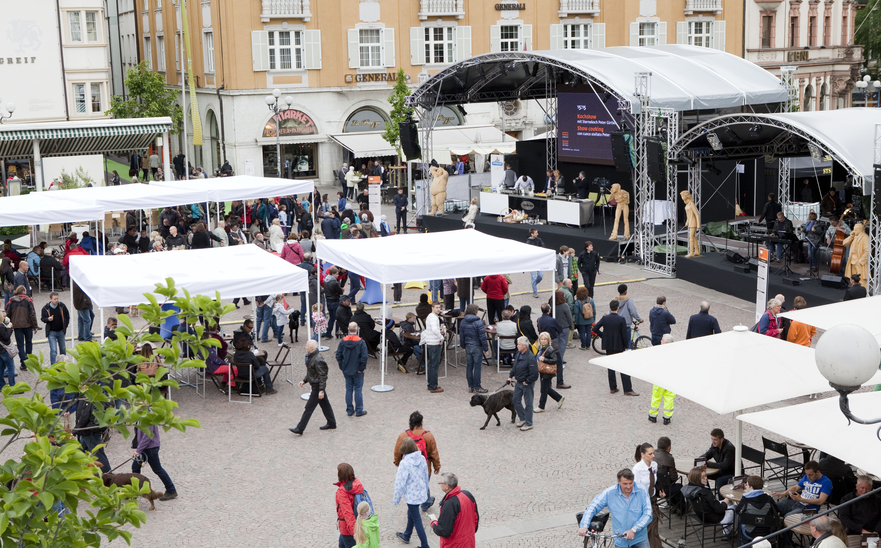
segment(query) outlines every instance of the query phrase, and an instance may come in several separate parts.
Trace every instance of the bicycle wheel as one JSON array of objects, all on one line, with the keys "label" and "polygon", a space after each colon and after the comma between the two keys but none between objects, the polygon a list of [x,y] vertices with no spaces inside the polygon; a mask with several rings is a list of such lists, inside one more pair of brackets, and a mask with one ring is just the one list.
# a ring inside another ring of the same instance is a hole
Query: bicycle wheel
[{"label": "bicycle wheel", "polygon": [[604,355],[606,354],[606,351],[602,349],[602,345],[601,338],[598,336],[593,337],[592,346],[593,350],[599,354]]},{"label": "bicycle wheel", "polygon": [[651,339],[646,336],[640,336],[633,342],[632,349],[637,349],[648,348],[652,346]]}]

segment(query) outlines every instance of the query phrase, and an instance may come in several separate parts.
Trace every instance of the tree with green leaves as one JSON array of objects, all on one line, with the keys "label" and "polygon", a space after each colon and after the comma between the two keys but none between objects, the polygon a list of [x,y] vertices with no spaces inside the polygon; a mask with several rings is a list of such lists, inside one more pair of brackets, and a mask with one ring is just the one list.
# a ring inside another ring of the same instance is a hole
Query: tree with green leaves
[{"label": "tree with green leaves", "polygon": [[174,90],[169,89],[162,75],[149,70],[146,61],[142,61],[134,68],[127,71],[125,86],[128,91],[128,98],[124,99],[120,96],[116,95],[111,98],[111,108],[104,114],[118,118],[125,118],[170,117],[173,123],[172,133],[177,134],[184,118],[180,105],[175,104],[176,94]]},{"label": "tree with green leaves", "polygon": [[879,66],[881,63],[881,34],[877,30],[881,25],[881,7],[878,2],[873,0],[869,6],[857,11],[855,23],[857,29],[854,38],[854,43],[863,46],[863,54],[866,61],[869,66]]},{"label": "tree with green leaves", "polygon": [[[93,416],[100,432],[111,431],[127,439],[136,428],[149,435],[151,426],[184,431],[189,427],[200,427],[196,420],[178,418],[174,412],[177,404],[161,395],[165,387],[177,388],[177,383],[166,373],[205,365],[204,360],[191,358],[180,350],[183,344],[197,357],[206,356],[210,347],[220,346],[216,339],[203,336],[202,318],[213,324],[233,309],[233,305],[221,305],[219,296],[192,296],[175,288],[173,279],[168,278],[165,285],[158,284],[154,294],[145,294],[150,303],[138,306],[147,325],[136,330],[127,315],[121,315],[116,340],[81,343],[68,351],[68,361],[45,365],[41,356],[29,355],[25,365],[38,379],[33,387],[23,382],[2,388],[2,403],[7,413],[0,421],[0,453],[7,453],[0,470],[0,541],[3,547],[39,546],[48,548],[95,547],[120,537],[130,544],[132,533],[127,526],[141,527],[147,515],[138,509],[137,496],[148,492],[147,485],[104,486],[99,468],[94,454],[84,451],[65,422],[74,405],[94,405]],[[163,361],[155,377],[136,371],[145,358],[135,352],[137,345],[150,342]],[[149,334],[149,328],[160,325],[174,313],[187,328],[173,332],[168,346],[158,334]],[[54,409],[48,400],[48,391],[64,392],[65,398]],[[174,304],[180,311],[162,310],[164,303]]]},{"label": "tree with green leaves", "polygon": [[410,92],[403,68],[400,68],[391,94],[387,100],[391,106],[390,117],[390,122],[385,125],[385,130],[382,136],[387,142],[395,148],[399,157],[402,157],[400,138],[399,123],[405,121],[408,116],[412,115],[412,108],[406,106],[406,99]]}]

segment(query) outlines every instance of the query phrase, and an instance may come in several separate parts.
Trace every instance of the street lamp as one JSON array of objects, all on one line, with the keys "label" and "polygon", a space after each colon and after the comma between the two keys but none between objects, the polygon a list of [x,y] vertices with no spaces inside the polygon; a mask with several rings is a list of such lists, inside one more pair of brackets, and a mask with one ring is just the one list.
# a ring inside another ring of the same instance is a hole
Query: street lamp
[{"label": "street lamp", "polygon": [[[4,119],[8,119],[11,118],[16,107],[13,102],[6,103],[6,110],[9,114],[4,115],[0,112],[0,124],[2,124]],[[2,103],[2,98],[0,98],[0,103]]]},{"label": "street lamp", "polygon": [[279,177],[282,177],[280,146],[280,126],[279,113],[291,109],[294,102],[292,96],[286,96],[284,99],[286,106],[282,106],[279,101],[281,94],[281,90],[277,88],[273,90],[272,95],[266,96],[265,99],[267,105],[270,111],[274,113],[276,125],[277,149],[277,172]]},{"label": "street lamp", "polygon": [[[864,96],[864,107],[868,107],[870,93],[873,95],[881,90],[881,81],[876,80],[872,83],[870,75],[865,75],[862,79],[856,82],[855,87],[862,91]],[[879,97],[879,102],[875,104],[877,108],[881,102],[881,97]]]},{"label": "street lamp", "polygon": [[[830,386],[840,394],[840,410],[849,420],[861,424],[881,424],[881,418],[866,420],[854,416],[849,409],[848,396],[871,378],[878,370],[881,359],[881,350],[874,336],[863,327],[851,324],[841,324],[827,330],[819,340],[815,350],[815,361],[819,371],[829,382]],[[881,439],[881,428],[879,428],[879,439]]]}]

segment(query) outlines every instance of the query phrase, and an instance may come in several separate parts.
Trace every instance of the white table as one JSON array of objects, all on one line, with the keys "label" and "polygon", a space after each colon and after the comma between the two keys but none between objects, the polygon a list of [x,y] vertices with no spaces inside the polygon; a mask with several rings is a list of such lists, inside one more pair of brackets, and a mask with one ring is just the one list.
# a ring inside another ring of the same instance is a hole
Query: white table
[{"label": "white table", "polygon": [[571,201],[552,199],[547,199],[547,222],[577,226],[581,226],[588,225],[593,223],[593,217],[594,203],[589,200],[575,200]]},{"label": "white table", "polygon": [[481,192],[479,196],[480,204],[480,212],[486,214],[500,215],[505,210],[509,208],[509,197],[507,194],[497,193]]}]

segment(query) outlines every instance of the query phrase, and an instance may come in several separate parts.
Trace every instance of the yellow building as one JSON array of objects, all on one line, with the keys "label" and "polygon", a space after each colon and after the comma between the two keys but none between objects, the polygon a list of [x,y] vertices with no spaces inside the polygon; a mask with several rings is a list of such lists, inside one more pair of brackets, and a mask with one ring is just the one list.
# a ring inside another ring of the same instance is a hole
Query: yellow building
[{"label": "yellow building", "polygon": [[[190,0],[187,4],[188,26],[205,145],[189,150],[190,162],[212,173],[227,157],[238,174],[274,175],[276,168],[276,125],[264,97],[280,88],[282,105],[286,96],[293,97],[292,109],[280,115],[282,150],[287,176],[316,178],[326,183],[332,181],[343,162],[352,160],[350,153],[331,140],[330,134],[382,130],[389,117],[387,99],[399,68],[403,68],[411,86],[455,62],[488,52],[624,46],[645,46],[677,43],[716,48],[742,57],[742,0],[237,0]],[[141,13],[142,57],[173,86],[180,86],[180,0],[136,0]],[[481,105],[468,106],[467,122],[501,125],[514,136],[527,138],[543,130],[543,112],[536,105]],[[461,111],[445,108],[441,116],[445,126],[466,123]]]}]

